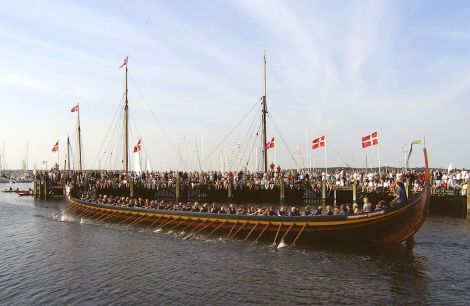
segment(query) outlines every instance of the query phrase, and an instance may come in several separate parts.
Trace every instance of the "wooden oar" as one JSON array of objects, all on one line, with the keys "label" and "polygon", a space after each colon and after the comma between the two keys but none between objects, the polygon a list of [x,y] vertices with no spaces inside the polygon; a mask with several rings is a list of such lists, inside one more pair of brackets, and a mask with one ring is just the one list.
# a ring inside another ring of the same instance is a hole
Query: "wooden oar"
[{"label": "wooden oar", "polygon": [[276,246],[276,241],[280,230],[282,225],[282,221],[279,225],[278,229],[277,231],[272,245],[275,246]]},{"label": "wooden oar", "polygon": [[302,233],[305,228],[307,224],[308,223],[305,223],[302,228],[301,230],[296,237],[290,246],[292,247],[295,246],[295,243]]},{"label": "wooden oar", "polygon": [[269,222],[268,222],[261,232],[253,243],[257,243],[260,238],[265,231],[268,227],[270,224]]},{"label": "wooden oar", "polygon": [[257,226],[259,224],[259,220],[250,231],[246,237],[245,237],[244,241],[246,241],[251,234]]},{"label": "wooden oar", "polygon": [[186,226],[182,229],[180,233],[184,233],[185,230],[189,227],[195,222],[199,219],[195,219]]},{"label": "wooden oar", "polygon": [[246,222],[242,224],[243,225],[239,227],[238,230],[236,230],[234,234],[230,237],[228,238],[230,239],[234,238],[236,235],[248,222]]},{"label": "wooden oar", "polygon": [[237,225],[238,221],[237,219],[236,221],[232,227],[229,233],[225,238],[226,240],[229,236],[230,237],[231,234],[236,225]]},{"label": "wooden oar", "polygon": [[[292,227],[294,223],[292,223],[288,229],[284,234],[281,239],[279,243],[282,242],[289,232]],[[276,247],[277,249],[277,246]]]},{"label": "wooden oar", "polygon": [[221,224],[214,228],[208,235],[208,236],[212,234],[218,230],[221,226],[227,222],[225,219],[222,223],[221,221]]},{"label": "wooden oar", "polygon": [[198,234],[198,233],[202,231],[209,226],[215,222],[217,221],[215,220],[207,224],[196,232],[194,232],[186,237],[185,237],[186,239],[185,240],[189,239],[194,236]]}]

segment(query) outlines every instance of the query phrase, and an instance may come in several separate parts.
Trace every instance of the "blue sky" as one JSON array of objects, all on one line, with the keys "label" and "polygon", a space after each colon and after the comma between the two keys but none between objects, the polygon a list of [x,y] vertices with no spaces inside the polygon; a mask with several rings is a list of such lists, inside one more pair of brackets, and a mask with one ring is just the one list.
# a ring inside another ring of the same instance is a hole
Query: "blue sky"
[{"label": "blue sky", "polygon": [[[201,137],[204,137],[204,168],[221,168],[219,144],[263,94],[263,54],[266,49],[268,64],[268,108],[281,133],[268,121],[268,138],[277,137],[277,162],[286,168],[296,166],[290,155],[296,155],[296,147],[306,162],[305,133],[309,140],[325,134],[329,141],[327,156],[329,166],[364,166],[365,152],[360,145],[360,136],[379,130],[381,165],[402,166],[403,160],[402,147],[425,134],[432,167],[446,167],[452,162],[455,167],[470,167],[469,115],[470,69],[470,2],[459,1],[240,1],[3,1],[0,7],[0,55],[2,62],[0,73],[0,141],[5,143],[5,156],[10,168],[19,168],[25,156],[26,142],[29,141],[31,167],[45,160],[51,163],[58,158],[49,150],[58,138],[61,143],[61,159],[67,134],[74,138],[75,116],[69,109],[80,100],[85,164],[86,168],[96,168],[100,160],[105,166],[104,146],[120,155],[119,141],[103,141],[121,100],[124,83],[123,70],[118,68],[125,56],[129,53],[129,101],[134,122],[132,144],[141,135],[145,150],[154,168],[165,169],[182,166],[178,156],[185,152],[187,168],[195,168],[194,139],[201,155]],[[244,149],[251,120],[255,118],[253,112],[221,146],[227,160],[235,159],[235,141],[240,138]],[[315,166],[324,167],[323,151],[310,151],[308,156],[315,159]],[[370,165],[377,165],[377,149],[367,149]],[[422,165],[422,157],[416,154],[411,161],[414,166]],[[112,130],[116,138],[119,131]]]}]

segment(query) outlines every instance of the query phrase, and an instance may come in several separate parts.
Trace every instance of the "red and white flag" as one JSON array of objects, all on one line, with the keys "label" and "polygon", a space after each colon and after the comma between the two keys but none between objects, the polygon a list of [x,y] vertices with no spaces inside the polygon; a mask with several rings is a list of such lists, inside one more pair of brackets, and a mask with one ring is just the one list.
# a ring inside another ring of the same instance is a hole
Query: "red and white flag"
[{"label": "red and white flag", "polygon": [[322,137],[317,138],[312,141],[312,149],[317,149],[325,146],[325,136],[320,136]]},{"label": "red and white flag", "polygon": [[365,148],[370,146],[377,145],[379,144],[378,137],[378,132],[376,131],[369,135],[362,137],[362,148]]},{"label": "red and white flag", "polygon": [[59,141],[55,142],[57,143],[52,147],[52,152],[57,152],[59,149]]},{"label": "red and white flag", "polygon": [[79,110],[79,104],[78,104],[72,108],[71,111],[72,112],[78,112]]},{"label": "red and white flag", "polygon": [[122,68],[123,66],[127,66],[128,62],[128,55],[124,60],[123,64],[118,68]]},{"label": "red and white flag", "polygon": [[137,143],[134,147],[134,148],[133,152],[136,153],[141,151],[141,139],[139,139]]},{"label": "red and white flag", "polygon": [[271,141],[265,144],[266,151],[267,150],[271,148],[275,148],[275,138],[273,137]]}]

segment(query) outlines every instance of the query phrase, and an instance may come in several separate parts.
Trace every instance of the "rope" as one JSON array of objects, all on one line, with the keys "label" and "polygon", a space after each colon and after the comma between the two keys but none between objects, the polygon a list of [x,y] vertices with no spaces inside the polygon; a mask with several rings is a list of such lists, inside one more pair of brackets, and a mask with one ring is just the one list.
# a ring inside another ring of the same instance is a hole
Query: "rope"
[{"label": "rope", "polygon": [[[286,86],[281,80],[280,78],[272,67],[269,67],[272,69],[270,69],[278,80],[279,82],[286,91],[291,98],[295,103],[300,110],[300,111],[305,117],[310,124],[316,129],[318,133],[321,133],[321,130],[314,124],[312,119],[308,116],[308,112],[306,112],[298,101],[289,90]],[[336,149],[334,145],[327,138],[326,142],[341,159],[346,165],[349,169],[350,167],[349,165],[342,156]]]},{"label": "rope", "polygon": [[259,102],[257,101],[242,118],[241,120],[237,122],[237,123],[231,131],[222,139],[214,149],[202,162],[203,165],[207,160],[209,160],[212,155],[219,149],[226,140],[236,129],[253,110],[258,104]]},{"label": "rope", "polygon": [[142,92],[138,86],[136,81],[135,80],[131,74],[131,79],[135,86],[136,86],[137,90],[141,96],[145,104],[150,111],[150,112],[167,140],[169,142],[173,149],[179,157],[181,160],[182,158],[177,149],[177,148],[168,135],[158,119],[153,111],[149,105],[147,101]]}]

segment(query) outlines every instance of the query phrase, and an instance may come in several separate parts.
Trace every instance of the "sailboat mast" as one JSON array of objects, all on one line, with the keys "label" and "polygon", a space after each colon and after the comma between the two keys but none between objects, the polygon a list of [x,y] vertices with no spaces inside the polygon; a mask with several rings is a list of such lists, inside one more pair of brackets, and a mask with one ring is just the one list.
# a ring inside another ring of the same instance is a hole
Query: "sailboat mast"
[{"label": "sailboat mast", "polygon": [[264,95],[262,101],[263,108],[262,109],[262,135],[263,141],[262,139],[263,153],[263,166],[264,172],[267,172],[268,167],[267,160],[267,150],[266,146],[267,140],[267,129],[266,125],[267,105],[267,85],[266,64],[266,53],[265,51],[264,58]]},{"label": "sailboat mast", "polygon": [[[82,156],[81,139],[81,135],[80,118],[80,107],[78,102],[78,141],[79,159],[79,170],[82,171]],[[68,163],[70,164],[70,162]],[[70,169],[70,165],[69,166]]]},{"label": "sailboat mast", "polygon": [[71,169],[70,162],[70,140],[68,135],[67,140],[67,168],[70,172]]},{"label": "sailboat mast", "polygon": [[127,64],[126,62],[125,85],[125,96],[124,117],[124,130],[125,128],[124,135],[124,145],[125,145],[124,149],[125,167],[125,171],[128,172],[129,170],[129,158],[128,153],[129,155],[128,142],[128,71]]},{"label": "sailboat mast", "polygon": [[28,162],[29,158],[29,140],[27,140],[26,153],[26,169],[24,170],[28,170],[29,168]]}]

